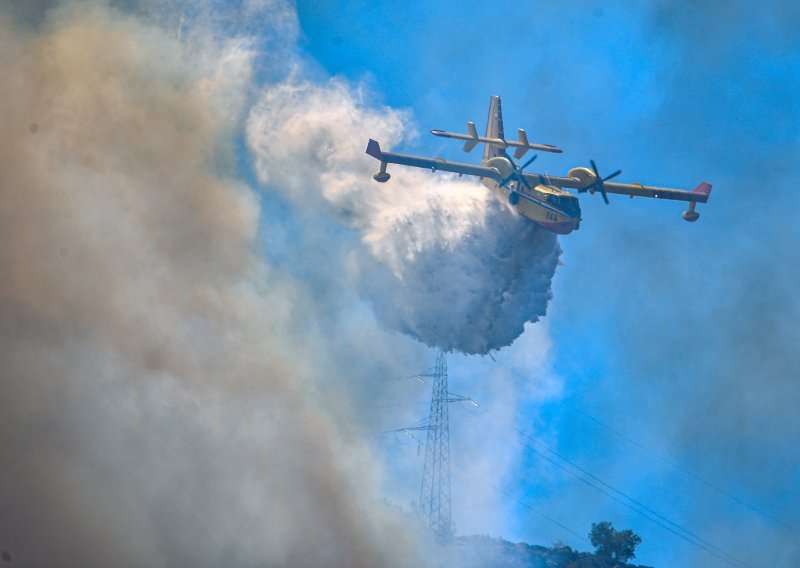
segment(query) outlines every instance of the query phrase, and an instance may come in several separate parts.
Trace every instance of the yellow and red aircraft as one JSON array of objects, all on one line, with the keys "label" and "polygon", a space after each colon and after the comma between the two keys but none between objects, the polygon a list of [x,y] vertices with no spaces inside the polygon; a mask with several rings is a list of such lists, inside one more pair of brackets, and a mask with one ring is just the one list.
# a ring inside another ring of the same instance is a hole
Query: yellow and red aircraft
[{"label": "yellow and red aircraft", "polygon": [[506,199],[518,213],[550,231],[560,234],[568,234],[580,227],[581,215],[578,197],[565,189],[575,189],[580,193],[600,193],[605,202],[609,203],[607,194],[612,193],[689,202],[689,208],[681,215],[686,221],[693,222],[700,217],[695,204],[707,202],[712,186],[705,181],[690,191],[633,184],[609,183],[610,179],[620,174],[621,169],[605,177],[600,176],[594,162],[590,160],[591,168],[579,167],[571,169],[565,177],[526,173],[524,169],[536,159],[536,154],[520,167],[505,151],[510,147],[515,148],[514,157],[518,160],[531,150],[561,153],[561,149],[553,145],[529,143],[525,130],[518,129],[518,140],[506,140],[504,136],[500,96],[491,96],[486,136],[478,136],[475,123],[467,122],[467,134],[431,130],[435,136],[466,141],[462,150],[469,152],[479,143],[486,144],[481,165],[475,165],[381,151],[378,141],[370,139],[365,153],[380,161],[380,171],[372,177],[379,182],[387,182],[391,176],[385,171],[389,163],[450,172],[478,177],[485,186],[498,195]]}]

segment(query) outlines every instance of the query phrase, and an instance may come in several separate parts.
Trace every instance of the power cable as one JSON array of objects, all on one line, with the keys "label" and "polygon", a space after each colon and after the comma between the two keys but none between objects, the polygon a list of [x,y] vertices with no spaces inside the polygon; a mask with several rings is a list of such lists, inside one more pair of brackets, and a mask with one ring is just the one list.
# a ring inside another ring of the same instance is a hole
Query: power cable
[{"label": "power cable", "polygon": [[[685,541],[731,565],[742,568],[753,568],[745,562],[725,552],[706,540],[662,515],[635,499],[602,480],[557,452],[545,444],[537,441],[519,428],[513,427],[517,434],[532,442],[545,448],[552,454],[588,478],[588,479],[570,470],[556,460],[533,447],[515,438],[517,443],[542,457],[546,461],[601,493]],[[503,420],[485,406],[481,407],[485,413],[500,423]],[[477,411],[469,411],[476,415]]]},{"label": "power cable", "polygon": [[[752,505],[690,470],[640,443],[588,413],[568,403],[562,402],[560,404],[591,421],[644,452],[649,454],[676,469],[685,475],[706,486],[777,525],[793,532],[800,533],[796,528],[767,513]],[[502,363],[495,361],[498,365],[506,369],[518,377],[527,381],[531,379]]]},{"label": "power cable", "polygon": [[585,542],[590,542],[586,537],[579,534],[573,530],[551,517],[534,508],[493,483],[488,484],[498,492],[513,500],[519,504],[532,512],[554,524]]}]

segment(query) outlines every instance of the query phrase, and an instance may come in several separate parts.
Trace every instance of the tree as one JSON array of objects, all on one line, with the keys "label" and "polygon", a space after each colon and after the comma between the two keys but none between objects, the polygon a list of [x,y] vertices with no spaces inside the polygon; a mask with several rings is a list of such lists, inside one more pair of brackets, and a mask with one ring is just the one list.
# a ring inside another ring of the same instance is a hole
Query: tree
[{"label": "tree", "polygon": [[593,523],[589,536],[592,545],[596,547],[596,555],[617,561],[626,562],[630,559],[635,557],[635,549],[641,542],[641,537],[629,529],[618,531],[614,529],[612,523],[608,522],[601,522],[597,523]]}]

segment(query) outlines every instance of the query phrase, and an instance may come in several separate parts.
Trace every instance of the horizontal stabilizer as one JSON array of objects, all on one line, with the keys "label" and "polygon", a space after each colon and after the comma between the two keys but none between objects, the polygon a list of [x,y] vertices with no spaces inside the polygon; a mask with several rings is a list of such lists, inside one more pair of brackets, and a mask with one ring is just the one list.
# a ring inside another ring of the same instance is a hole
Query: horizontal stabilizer
[{"label": "horizontal stabilizer", "polygon": [[556,146],[548,144],[536,144],[527,142],[527,137],[525,137],[526,142],[516,141],[509,141],[502,138],[494,138],[479,136],[475,136],[472,129],[468,127],[469,134],[454,133],[436,129],[430,131],[434,136],[466,141],[464,148],[466,152],[474,148],[474,144],[483,143],[491,147],[497,147],[504,149],[512,147],[524,150],[521,155],[531,149],[545,152],[562,153],[562,149]]}]

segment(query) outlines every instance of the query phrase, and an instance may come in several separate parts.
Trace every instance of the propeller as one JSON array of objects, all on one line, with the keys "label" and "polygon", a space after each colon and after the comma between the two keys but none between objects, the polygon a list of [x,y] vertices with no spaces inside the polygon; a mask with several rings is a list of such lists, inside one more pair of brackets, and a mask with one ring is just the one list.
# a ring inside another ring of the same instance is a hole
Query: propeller
[{"label": "propeller", "polygon": [[578,189],[579,193],[583,193],[589,191],[593,193],[596,191],[600,192],[606,204],[610,204],[605,190],[604,183],[622,173],[622,170],[618,170],[605,177],[601,177],[594,161],[590,159],[590,164],[595,175],[595,180],[582,188]]},{"label": "propeller", "polygon": [[529,166],[538,156],[539,155],[535,154],[519,168],[521,169],[519,170],[523,170]]},{"label": "propeller", "polygon": [[[512,173],[500,182],[500,186],[505,186],[510,180],[515,178],[520,181],[531,192],[532,188],[523,174],[523,170],[531,164],[538,156],[535,154],[521,166],[518,166],[514,160],[509,156],[505,150],[503,150],[503,155],[510,163],[512,167]],[[513,190],[509,197],[510,201],[515,206],[520,197]]]}]

